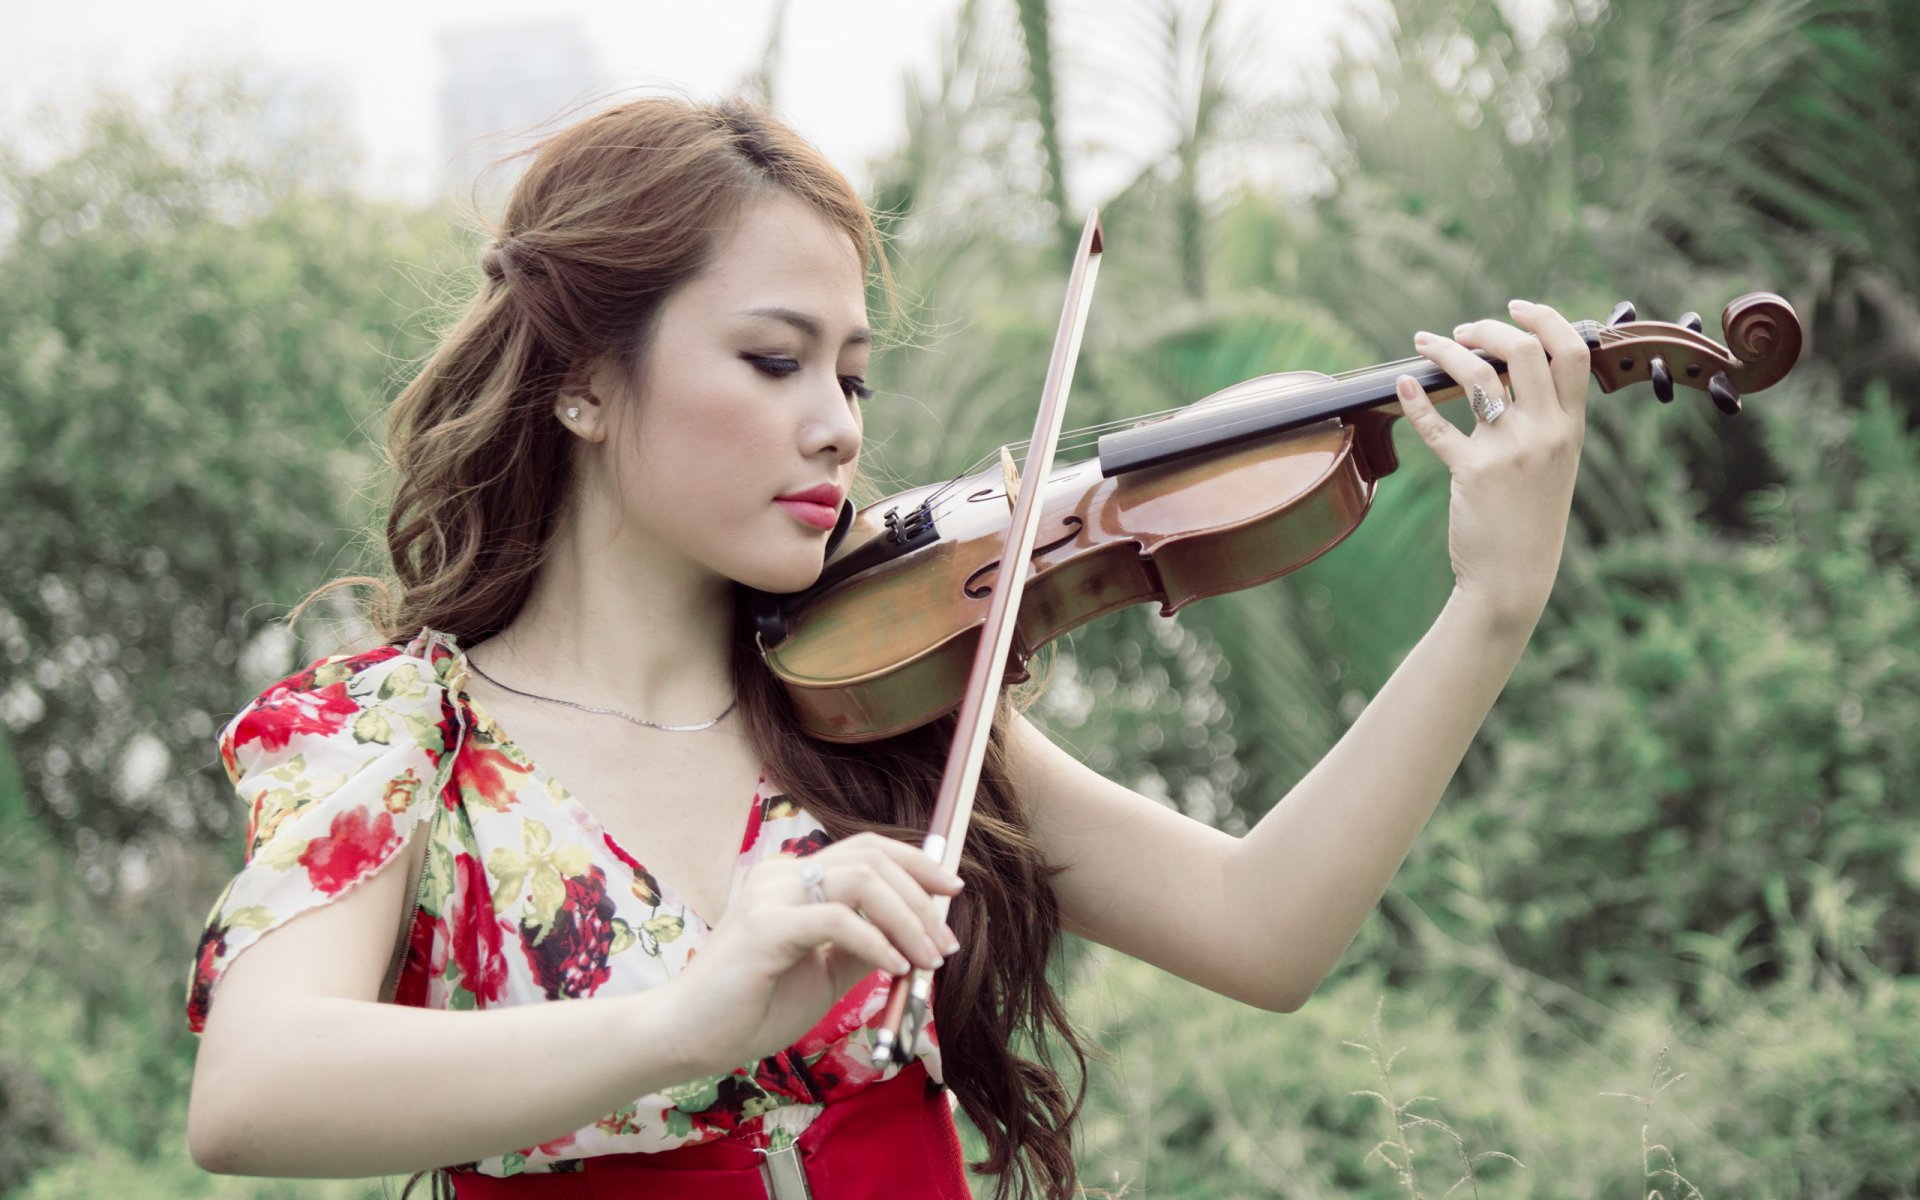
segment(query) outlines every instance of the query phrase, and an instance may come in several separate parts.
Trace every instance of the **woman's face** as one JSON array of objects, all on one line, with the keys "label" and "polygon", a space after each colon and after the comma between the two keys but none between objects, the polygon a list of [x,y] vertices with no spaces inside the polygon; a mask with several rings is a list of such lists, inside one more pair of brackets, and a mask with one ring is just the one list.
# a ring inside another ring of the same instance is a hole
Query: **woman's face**
[{"label": "woman's face", "polygon": [[834,517],[853,480],[862,437],[859,405],[871,348],[861,260],[850,238],[799,199],[775,194],[747,203],[731,232],[722,234],[710,265],[663,300],[636,380],[602,449],[608,451],[616,476],[622,538],[638,538],[641,553],[660,554],[703,572],[774,592],[800,591],[817,577]]}]

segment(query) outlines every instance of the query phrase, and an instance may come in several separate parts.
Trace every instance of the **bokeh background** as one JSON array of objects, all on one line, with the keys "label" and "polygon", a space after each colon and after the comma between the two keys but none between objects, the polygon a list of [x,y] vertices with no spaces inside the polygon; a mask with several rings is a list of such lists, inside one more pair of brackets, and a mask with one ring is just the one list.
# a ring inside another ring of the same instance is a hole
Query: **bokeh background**
[{"label": "bokeh background", "polygon": [[[1297,1015],[1260,1013],[1084,944],[1064,948],[1059,969],[1081,1027],[1101,1046],[1082,1127],[1085,1181],[1141,1197],[1569,1197],[1909,1198],[1920,1194],[1920,600],[1920,221],[1920,7],[1902,0],[1404,0],[1305,7],[1202,0],[977,0],[921,6],[757,2],[530,14],[504,3],[313,18],[302,61],[237,10],[225,40],[200,3],[196,37],[138,34],[108,70],[87,70],[86,40],[112,38],[86,3],[12,14],[0,187],[0,1196],[24,1198],[397,1196],[397,1181],[271,1181],[205,1176],[186,1156],[183,1114],[195,1047],[181,1012],[192,947],[209,905],[239,862],[244,818],[213,755],[214,731],[265,682],[326,651],[344,631],[327,613],[287,631],[289,606],[330,576],[377,563],[382,408],[478,279],[471,208],[492,205],[511,172],[477,173],[530,126],[594,95],[668,83],[698,95],[740,89],[791,115],[862,183],[883,218],[904,303],[868,415],[883,483],[954,473],[1028,427],[1080,214],[1102,206],[1109,248],[1073,401],[1075,425],[1163,410],[1273,369],[1348,370],[1408,354],[1412,332],[1497,312],[1515,294],[1601,318],[1622,298],[1665,321],[1757,289],[1786,295],[1809,336],[1795,373],[1725,420],[1698,394],[1596,393],[1562,578],[1530,651],[1380,911],[1323,990]],[[1438,610],[1448,589],[1444,473],[1403,429],[1401,465],[1354,538],[1298,574],[1161,619],[1145,609],[1102,621],[1061,644],[1035,715],[1096,766],[1202,820],[1244,831],[1334,742]]]}]

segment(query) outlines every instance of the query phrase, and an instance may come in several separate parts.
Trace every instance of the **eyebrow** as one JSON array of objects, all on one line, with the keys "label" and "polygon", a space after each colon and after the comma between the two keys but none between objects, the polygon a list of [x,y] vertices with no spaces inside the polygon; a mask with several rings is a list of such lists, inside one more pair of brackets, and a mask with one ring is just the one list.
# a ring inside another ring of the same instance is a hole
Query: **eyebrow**
[{"label": "eyebrow", "polygon": [[[824,332],[821,322],[806,313],[780,306],[766,306],[744,311],[742,315],[772,319],[784,322],[812,339],[820,340]],[[870,328],[862,326],[851,333],[846,340],[846,344],[870,344],[873,340],[873,334]]]}]

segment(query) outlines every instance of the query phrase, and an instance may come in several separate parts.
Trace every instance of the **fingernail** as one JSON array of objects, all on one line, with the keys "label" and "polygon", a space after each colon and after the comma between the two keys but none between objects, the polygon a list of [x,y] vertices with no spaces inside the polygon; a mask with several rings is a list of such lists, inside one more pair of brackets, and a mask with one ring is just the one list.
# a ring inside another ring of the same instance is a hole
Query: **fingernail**
[{"label": "fingernail", "polygon": [[1420,331],[1415,334],[1414,341],[1416,345],[1421,345],[1433,340],[1435,336],[1425,331]]},{"label": "fingernail", "polygon": [[945,877],[947,884],[955,888],[964,888],[965,882],[961,877],[956,874],[949,873]]},{"label": "fingernail", "polygon": [[1530,310],[1533,306],[1530,302],[1517,298],[1509,301],[1509,311],[1517,315],[1524,313]]},{"label": "fingernail", "polygon": [[1395,380],[1395,389],[1398,396],[1403,400],[1411,399],[1418,386],[1409,376],[1402,375]]},{"label": "fingernail", "polygon": [[1455,327],[1453,331],[1453,337],[1457,340],[1461,338],[1468,330],[1470,326],[1462,324]]},{"label": "fingernail", "polygon": [[909,973],[912,969],[910,962],[904,956],[894,953],[892,973],[896,975],[904,975]]}]

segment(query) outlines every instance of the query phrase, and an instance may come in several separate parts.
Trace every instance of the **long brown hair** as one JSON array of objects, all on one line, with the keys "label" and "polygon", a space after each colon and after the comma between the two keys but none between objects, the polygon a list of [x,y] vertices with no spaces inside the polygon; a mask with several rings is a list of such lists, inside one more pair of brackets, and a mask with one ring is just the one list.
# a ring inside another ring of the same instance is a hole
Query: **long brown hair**
[{"label": "long brown hair", "polygon": [[[702,105],[653,97],[609,108],[570,126],[535,148],[482,262],[485,280],[423,368],[398,396],[390,417],[387,453],[396,488],[385,529],[391,579],[338,578],[307,599],[349,583],[375,584],[363,615],[384,642],[402,641],[426,625],[472,645],[507,627],[530,593],[572,489],[572,437],[552,415],[553,396],[568,373],[599,357],[636,369],[662,298],[702,270],[744,203],[774,191],[802,199],[851,238],[868,269],[886,270],[874,224],[860,196],[813,146],[763,111],[741,102]],[[1068,1197],[1077,1189],[1070,1132],[1085,1092],[1085,1056],[1046,972],[1060,922],[1048,866],[1031,836],[1028,817],[1006,779],[1003,749],[1008,708],[1001,706],[960,871],[967,883],[949,918],[962,946],[937,977],[937,1025],[945,1077],[988,1145],[978,1171],[998,1176],[997,1195]],[[733,650],[733,674],[745,723],[770,772],[837,839],[867,830],[914,838],[924,831],[952,732],[951,719],[881,742],[851,747],[823,744],[799,733],[787,699],[740,620]],[[1055,1043],[1073,1059],[1078,1087],[1070,1090],[1055,1067]]]}]

